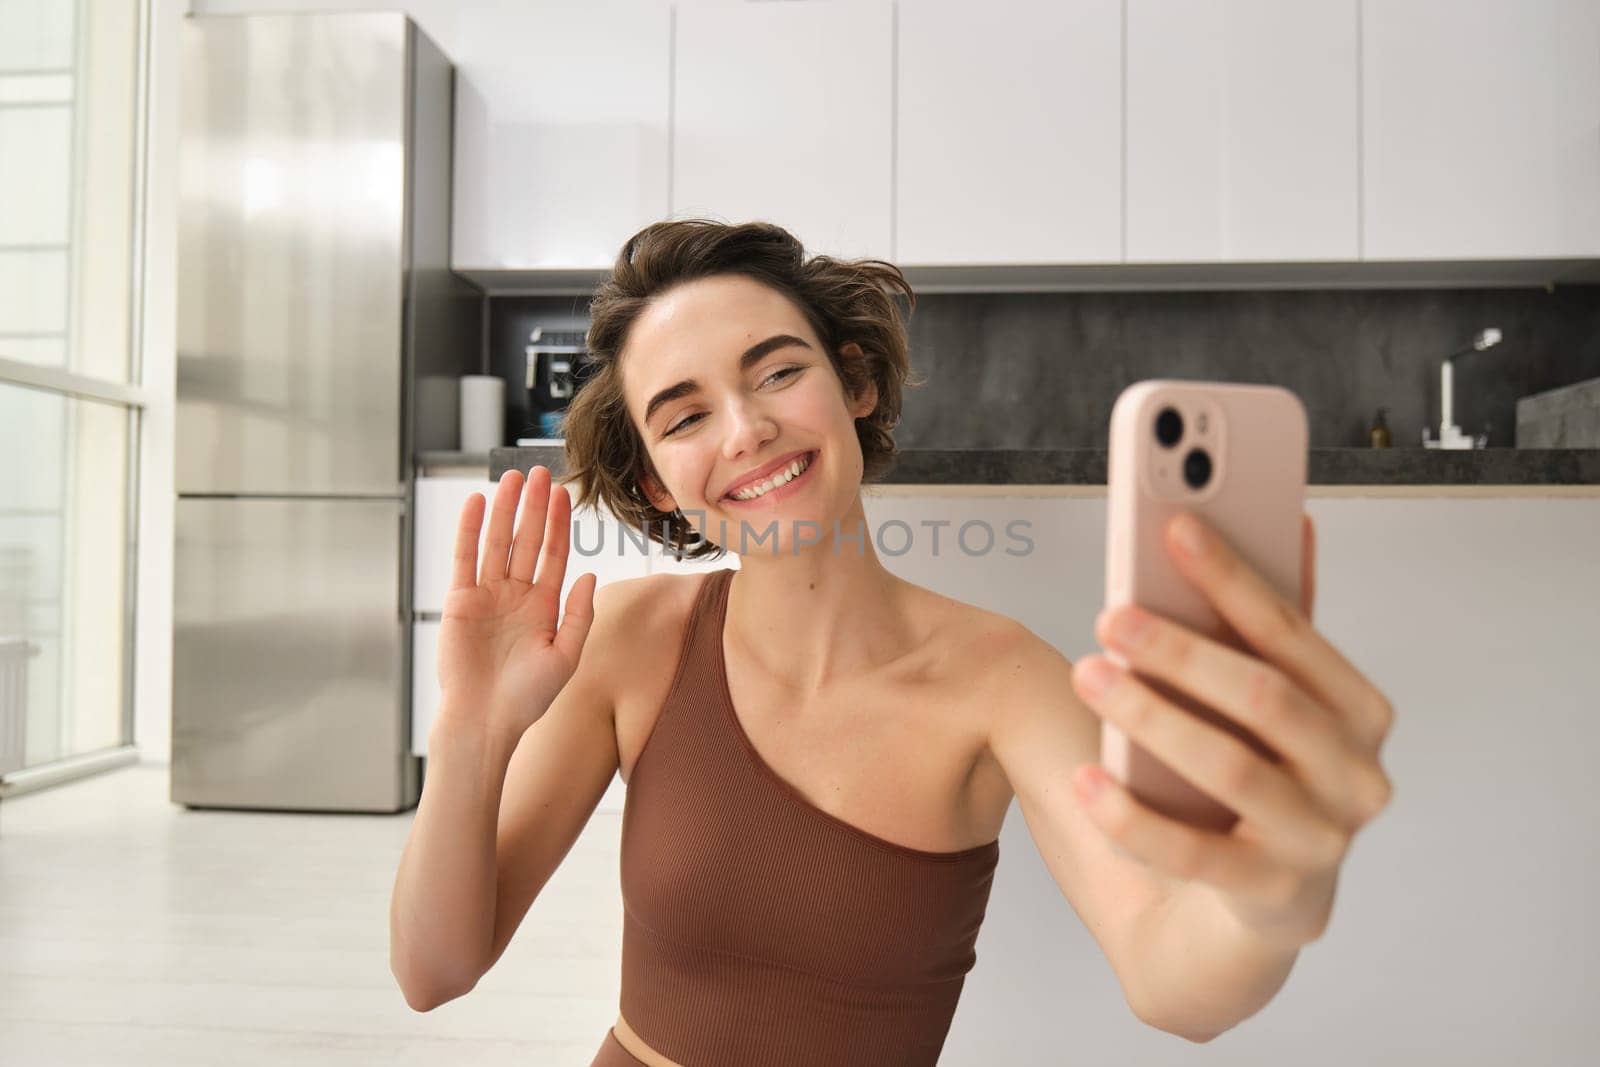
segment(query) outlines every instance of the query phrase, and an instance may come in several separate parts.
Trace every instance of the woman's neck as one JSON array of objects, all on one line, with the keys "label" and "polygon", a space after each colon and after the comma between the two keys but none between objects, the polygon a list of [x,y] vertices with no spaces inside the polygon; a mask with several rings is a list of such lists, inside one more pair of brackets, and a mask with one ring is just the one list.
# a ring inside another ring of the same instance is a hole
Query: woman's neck
[{"label": "woman's neck", "polygon": [[841,532],[850,533],[852,523],[860,522],[861,540],[834,540],[828,530],[818,544],[776,554],[757,551],[741,556],[740,568],[729,591],[725,632],[731,646],[758,665],[774,681],[797,692],[814,693],[870,672],[903,657],[923,641],[906,608],[906,584],[879,563],[859,502],[853,515],[840,520]]}]

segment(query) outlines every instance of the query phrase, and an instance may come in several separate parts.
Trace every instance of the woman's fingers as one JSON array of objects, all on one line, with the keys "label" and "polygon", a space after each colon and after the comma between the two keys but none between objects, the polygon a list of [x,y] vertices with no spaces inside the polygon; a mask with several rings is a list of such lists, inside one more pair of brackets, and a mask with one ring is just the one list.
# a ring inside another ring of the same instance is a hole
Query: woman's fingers
[{"label": "woman's fingers", "polygon": [[480,493],[472,493],[464,503],[459,517],[453,553],[450,589],[473,587],[476,581],[478,546],[486,503],[485,497]]},{"label": "woman's fingers", "polygon": [[565,614],[553,643],[573,664],[577,663],[594,618],[593,600],[598,577],[591,573],[584,573],[577,578],[568,594]]},{"label": "woman's fingers", "polygon": [[562,485],[548,493],[546,513],[540,517],[544,522],[543,546],[539,556],[536,583],[552,590],[552,602],[558,602],[564,582],[570,542],[571,505],[568,490]]},{"label": "woman's fingers", "polygon": [[479,581],[485,583],[505,578],[511,544],[518,498],[523,485],[522,475],[513,469],[505,473],[500,479],[495,493],[479,568]]},{"label": "woman's fingers", "polygon": [[1085,765],[1073,772],[1074,785],[1092,820],[1121,852],[1171,877],[1200,881],[1234,892],[1253,892],[1269,879],[1274,864],[1255,847],[1235,835],[1199,829],[1161,814],[1142,802],[1098,765]]},{"label": "woman's fingers", "polygon": [[[584,591],[575,586],[568,596],[569,612],[575,611],[569,637],[567,624],[557,628],[561,591],[565,576],[570,539],[571,496],[565,486],[552,490],[549,468],[535,465],[524,477],[519,471],[507,471],[498,484],[480,561],[476,561],[480,583],[507,580],[529,583],[549,594],[534,597],[528,604],[549,606],[534,610],[549,614],[538,623],[575,658],[587,635],[595,581],[592,577]],[[470,586],[483,505],[471,500],[464,508],[457,538],[454,582]]]},{"label": "woman's fingers", "polygon": [[[1216,532],[1198,518],[1186,512],[1168,526],[1168,544],[1185,578],[1196,585],[1244,643],[1306,690],[1314,699],[1344,720],[1363,745],[1374,752],[1388,731],[1392,713],[1382,695],[1314,626],[1298,606],[1288,602]],[[1197,538],[1194,549],[1184,546],[1181,530],[1190,529]]]},{"label": "woman's fingers", "polygon": [[1295,862],[1316,865],[1335,861],[1346,845],[1344,834],[1307,795],[1302,783],[1282,765],[1270,761],[1240,739],[1203,719],[1199,706],[1173,687],[1121,671],[1105,656],[1081,658],[1074,671],[1074,687],[1095,713],[1125,731],[1130,738],[1204,793],[1226,804],[1256,828],[1254,835],[1272,853]]},{"label": "woman's fingers", "polygon": [[1123,658],[1127,667],[1143,676],[1146,687],[1170,687],[1172,698],[1181,704],[1190,699],[1248,729],[1293,766],[1305,787],[1325,808],[1348,822],[1363,822],[1385,794],[1386,785],[1357,746],[1350,728],[1317,702],[1282,671],[1257,658],[1207,638],[1164,617],[1130,604],[1103,611],[1095,626],[1100,642]]},{"label": "woman's fingers", "polygon": [[507,576],[514,581],[533,582],[535,563],[545,536],[546,518],[550,495],[550,476],[547,467],[535,466],[529,470],[523,489],[521,503]]}]

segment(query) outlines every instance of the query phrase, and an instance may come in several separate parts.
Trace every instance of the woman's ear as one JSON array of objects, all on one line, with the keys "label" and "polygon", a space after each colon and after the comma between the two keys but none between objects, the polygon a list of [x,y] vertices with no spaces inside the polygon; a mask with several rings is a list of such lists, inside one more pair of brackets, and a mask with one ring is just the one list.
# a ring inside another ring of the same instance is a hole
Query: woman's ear
[{"label": "woman's ear", "polygon": [[640,490],[647,502],[659,511],[669,513],[675,512],[677,508],[675,500],[653,476],[641,473],[638,477],[637,482]]},{"label": "woman's ear", "polygon": [[858,419],[865,418],[871,415],[877,406],[878,394],[875,382],[869,379],[860,399],[852,405],[852,416]]},{"label": "woman's ear", "polygon": [[[878,393],[875,381],[869,376],[859,396],[851,397],[847,391],[847,403],[851,414],[855,419],[865,418],[875,410],[878,400]],[[841,359],[854,363],[865,364],[866,355],[856,342],[847,342],[839,347]]]}]

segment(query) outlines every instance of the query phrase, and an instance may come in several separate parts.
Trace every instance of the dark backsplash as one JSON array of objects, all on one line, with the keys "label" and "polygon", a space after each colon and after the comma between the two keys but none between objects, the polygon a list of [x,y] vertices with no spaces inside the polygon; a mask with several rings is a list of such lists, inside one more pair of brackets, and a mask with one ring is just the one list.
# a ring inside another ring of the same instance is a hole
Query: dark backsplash
[{"label": "dark backsplash", "polygon": [[1453,421],[1474,436],[1489,422],[1491,447],[1513,446],[1517,398],[1600,375],[1600,285],[1543,289],[1269,291],[931,295],[919,299],[911,324],[912,362],[930,380],[908,395],[896,440],[901,447],[1104,448],[1110,408],[1121,389],[1139,379],[1163,377],[1273,383],[1294,390],[1308,409],[1312,447],[1362,447],[1378,407],[1386,405],[1395,447],[1419,447],[1425,423],[1438,436],[1440,361],[1486,327],[1500,327],[1505,337],[1497,347],[1456,360]]},{"label": "dark backsplash", "polygon": [[[896,440],[901,448],[1104,448],[1109,409],[1122,388],[1139,379],[1164,377],[1274,383],[1294,390],[1308,409],[1312,447],[1361,447],[1379,405],[1386,406],[1395,447],[1419,447],[1424,424],[1438,434],[1440,361],[1486,327],[1500,327],[1505,337],[1498,346],[1455,362],[1455,421],[1470,436],[1489,430],[1491,447],[1513,446],[1517,398],[1600,376],[1600,286],[1562,286],[1555,289],[1361,290],[978,294],[920,295],[910,325],[912,365],[928,382],[908,392]],[[588,302],[583,297],[495,298],[490,302],[492,369],[520,386],[525,338],[534,323],[563,318],[581,323]],[[507,438],[526,433],[525,395],[513,387]]]}]

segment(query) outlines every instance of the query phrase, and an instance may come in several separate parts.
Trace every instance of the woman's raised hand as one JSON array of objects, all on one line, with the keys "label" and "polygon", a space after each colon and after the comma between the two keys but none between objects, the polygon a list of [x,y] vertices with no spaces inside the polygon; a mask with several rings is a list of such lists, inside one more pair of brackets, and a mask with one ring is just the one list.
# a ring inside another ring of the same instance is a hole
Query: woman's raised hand
[{"label": "woman's raised hand", "polygon": [[549,470],[535,465],[525,479],[519,471],[508,471],[498,482],[480,561],[478,545],[486,504],[483,494],[474,493],[462,507],[454,550],[451,583],[445,599],[439,637],[437,670],[441,687],[441,718],[466,719],[515,739],[542,716],[575,671],[593,619],[593,597],[597,579],[591,572],[578,576],[568,595],[565,616],[557,626],[570,540],[571,500],[565,486],[552,490]]}]

